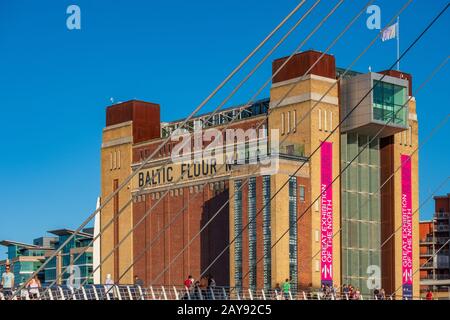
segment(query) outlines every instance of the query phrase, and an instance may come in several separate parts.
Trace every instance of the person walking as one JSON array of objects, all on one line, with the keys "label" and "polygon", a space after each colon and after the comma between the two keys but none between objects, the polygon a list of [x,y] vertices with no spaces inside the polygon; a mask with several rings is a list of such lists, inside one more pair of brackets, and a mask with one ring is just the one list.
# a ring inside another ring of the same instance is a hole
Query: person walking
[{"label": "person walking", "polygon": [[3,294],[5,299],[7,300],[11,298],[13,291],[12,293],[14,286],[14,275],[10,270],[10,265],[6,265],[5,267],[5,271],[2,275],[1,280],[1,284],[3,288]]},{"label": "person walking", "polygon": [[134,281],[134,285],[137,286],[143,287],[144,285],[144,283],[142,279],[140,279],[136,274]]},{"label": "person walking", "polygon": [[192,287],[194,283],[194,279],[193,279],[192,275],[189,275],[187,279],[184,281],[184,285],[186,288],[187,289],[191,289],[191,287]]},{"label": "person walking", "polygon": [[111,276],[111,274],[107,274],[105,282],[105,286],[106,298],[111,297],[115,298],[114,297],[114,282]]},{"label": "person walking", "polygon": [[39,280],[37,275],[36,275],[27,283],[26,288],[28,289],[29,297],[31,300],[35,300],[38,299],[39,295],[39,288],[41,288],[41,285],[40,280]]},{"label": "person walking", "polygon": [[279,283],[276,283],[274,290],[274,292],[275,296],[274,296],[276,300],[280,300],[282,295],[282,291],[281,287]]},{"label": "person walking", "polygon": [[380,290],[379,297],[380,295],[380,300],[385,300],[386,298],[385,290],[382,288]]},{"label": "person walking", "polygon": [[427,294],[426,295],[426,300],[433,300],[433,294],[431,290],[428,290]]},{"label": "person walking", "polygon": [[289,299],[290,287],[289,279],[285,279],[285,281],[282,285],[282,290],[286,301],[287,300]]}]

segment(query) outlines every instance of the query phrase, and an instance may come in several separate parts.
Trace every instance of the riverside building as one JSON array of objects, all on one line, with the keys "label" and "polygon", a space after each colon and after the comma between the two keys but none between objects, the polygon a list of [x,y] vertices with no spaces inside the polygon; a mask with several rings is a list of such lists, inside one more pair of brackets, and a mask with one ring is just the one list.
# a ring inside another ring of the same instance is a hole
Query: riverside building
[{"label": "riverside building", "polygon": [[[269,97],[250,104],[225,108],[209,120],[209,114],[197,115],[188,124],[191,140],[184,144],[192,147],[192,151],[183,153],[187,161],[174,160],[174,154],[180,154],[182,140],[166,142],[153,157],[101,212],[101,229],[113,219],[114,223],[104,231],[101,242],[102,280],[109,274],[122,283],[132,283],[135,274],[147,284],[181,285],[188,274],[198,277],[220,253],[225,252],[206,273],[213,275],[218,285],[256,289],[271,288],[289,278],[292,288],[318,288],[323,284],[336,285],[351,284],[367,294],[377,287],[383,287],[388,295],[398,289],[396,296],[418,295],[420,274],[412,275],[419,266],[418,214],[411,215],[418,207],[418,155],[409,156],[418,144],[418,127],[415,100],[412,96],[412,78],[410,74],[394,71],[361,73],[351,72],[336,83],[343,70],[336,67],[335,57],[327,54],[304,76],[321,54],[315,50],[296,54],[273,79]],[[160,146],[170,134],[179,128],[183,120],[161,122],[159,104],[133,100],[107,107],[101,150],[101,185],[102,199],[106,198]],[[195,130],[199,123],[203,131],[231,129],[244,135],[243,150],[237,147],[238,143],[221,133],[224,151],[231,146],[231,161],[217,161],[217,149],[205,157],[204,153],[216,139],[204,139],[196,143]],[[150,209],[149,214],[130,236],[122,240]],[[279,68],[287,58],[273,60],[273,72]],[[121,241],[120,248],[107,258],[108,253]],[[203,155],[202,162],[193,161],[199,153]],[[402,225],[402,232],[389,237]],[[340,171],[349,164],[349,168],[339,177]],[[252,153],[252,146],[257,146],[258,152]],[[393,173],[393,178],[379,188]],[[342,119],[342,126],[334,130]],[[201,235],[191,240],[202,229]],[[357,104],[356,110],[346,117]],[[375,89],[368,93],[377,82]]]}]

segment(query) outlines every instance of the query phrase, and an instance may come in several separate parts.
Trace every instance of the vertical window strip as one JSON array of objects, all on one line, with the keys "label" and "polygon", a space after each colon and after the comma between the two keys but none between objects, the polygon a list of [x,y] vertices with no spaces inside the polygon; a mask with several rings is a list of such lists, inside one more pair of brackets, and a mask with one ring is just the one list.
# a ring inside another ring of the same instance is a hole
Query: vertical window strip
[{"label": "vertical window strip", "polygon": [[299,191],[300,201],[304,202],[305,200],[305,187],[303,186],[299,186]]},{"label": "vertical window strip", "polygon": [[319,130],[322,130],[322,118],[321,120],[322,110],[320,109],[318,109],[318,124]]},{"label": "vertical window strip", "polygon": [[285,133],[285,124],[284,113],[281,113],[281,134],[284,135]]},{"label": "vertical window strip", "polygon": [[242,192],[241,188],[242,182],[241,180],[236,180],[234,184],[235,191],[234,202],[234,228],[235,240],[234,244],[235,252],[234,256],[235,270],[234,281],[235,279],[235,287],[242,290],[242,233],[241,235],[242,227]]},{"label": "vertical window strip", "polygon": [[412,146],[412,126],[409,126],[409,145]]},{"label": "vertical window strip", "polygon": [[249,179],[248,188],[248,219],[249,227],[248,225],[249,247],[249,285],[251,290],[256,290],[256,259],[257,261],[256,252],[256,178],[253,177]]},{"label": "vertical window strip", "polygon": [[270,199],[271,195],[270,182],[270,176],[263,176],[263,232],[263,239],[264,269],[263,273],[264,283],[264,290],[270,290],[272,286],[271,271],[271,216]]},{"label": "vertical window strip", "polygon": [[290,114],[291,116],[291,111],[288,111],[287,114],[287,133],[290,133],[291,125],[291,119]]},{"label": "vertical window strip", "polygon": [[291,285],[292,292],[296,294],[297,288],[298,278],[297,245],[297,178],[292,176],[289,180],[289,228],[290,226],[289,235],[289,273]]},{"label": "vertical window strip", "polygon": [[116,151],[118,152],[118,169],[122,168],[121,167],[121,151],[120,150]]},{"label": "vertical window strip", "polygon": [[328,131],[327,128],[328,128],[327,125],[327,110],[324,110],[324,131]]},{"label": "vertical window strip", "polygon": [[294,110],[293,113],[293,131],[295,134],[297,127],[297,110]]},{"label": "vertical window strip", "polygon": [[333,129],[333,114],[331,110],[330,113],[330,117],[329,115],[330,121],[330,127],[329,125],[330,131]]}]

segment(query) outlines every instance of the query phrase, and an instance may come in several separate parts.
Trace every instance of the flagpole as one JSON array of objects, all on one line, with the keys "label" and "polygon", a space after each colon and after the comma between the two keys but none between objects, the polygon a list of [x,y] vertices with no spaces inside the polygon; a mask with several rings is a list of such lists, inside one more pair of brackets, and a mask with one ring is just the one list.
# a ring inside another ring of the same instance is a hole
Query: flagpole
[{"label": "flagpole", "polygon": [[397,70],[400,71],[400,38],[399,18],[399,16],[398,15],[397,20],[397,38]]}]

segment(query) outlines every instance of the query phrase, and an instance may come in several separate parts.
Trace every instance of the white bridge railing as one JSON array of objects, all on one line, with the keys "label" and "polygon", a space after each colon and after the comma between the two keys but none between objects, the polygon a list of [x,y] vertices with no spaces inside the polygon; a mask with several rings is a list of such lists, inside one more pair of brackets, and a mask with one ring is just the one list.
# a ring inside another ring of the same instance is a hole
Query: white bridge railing
[{"label": "white bridge railing", "polygon": [[[80,288],[76,288],[65,286],[55,285],[50,288],[46,287],[42,287],[38,289],[24,289],[12,299],[29,300],[395,300],[395,297],[382,297],[371,295],[357,295],[342,293],[330,293],[326,294],[319,291],[311,291],[283,292],[280,290],[258,290],[224,287],[192,288],[173,286],[157,286],[143,287],[136,285],[87,285]],[[11,298],[11,294],[0,291],[0,300],[7,300]],[[423,298],[415,296],[414,300],[419,300]]]}]

